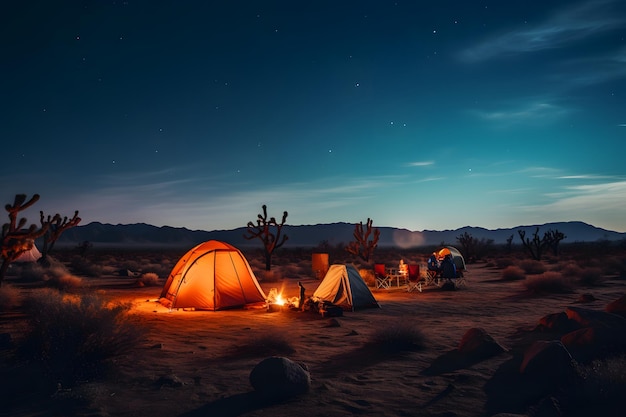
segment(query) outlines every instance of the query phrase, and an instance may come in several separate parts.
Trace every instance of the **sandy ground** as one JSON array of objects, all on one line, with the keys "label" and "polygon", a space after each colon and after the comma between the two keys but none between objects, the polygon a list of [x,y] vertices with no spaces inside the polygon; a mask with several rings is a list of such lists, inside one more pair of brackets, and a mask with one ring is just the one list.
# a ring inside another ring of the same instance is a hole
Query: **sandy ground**
[{"label": "sandy ground", "polygon": [[[337,318],[339,327],[329,327],[329,320],[313,313],[288,310],[269,312],[264,309],[237,310],[213,312],[191,311],[171,311],[157,303],[160,287],[138,288],[120,285],[121,279],[111,277],[100,282],[98,287],[108,298],[133,301],[132,315],[149,329],[143,343],[128,355],[118,359],[118,373],[104,381],[86,382],[71,394],[88,400],[79,415],[98,416],[298,416],[483,416],[485,397],[483,386],[500,364],[510,357],[508,352],[466,368],[439,375],[426,375],[422,372],[440,355],[456,347],[466,331],[474,327],[481,327],[506,347],[520,328],[533,328],[542,316],[560,311],[576,303],[581,293],[592,293],[597,299],[584,307],[600,309],[626,292],[626,281],[614,279],[594,288],[582,288],[568,294],[533,296],[523,296],[521,282],[500,282],[501,271],[480,264],[470,266],[466,287],[456,291],[445,291],[435,288],[409,293],[404,287],[372,291],[382,308],[348,312]],[[254,345],[255,340],[268,334],[282,334],[288,337],[295,352],[277,354],[305,363],[311,371],[312,387],[309,393],[278,404],[264,404],[257,401],[249,382],[249,375],[254,366],[272,353]],[[362,349],[374,331],[403,322],[416,323],[426,337],[425,348],[419,351],[385,355],[368,355]],[[12,410],[10,415],[64,415],[62,411],[43,410],[32,403]],[[287,296],[298,296],[297,280],[285,280],[283,291]],[[302,282],[310,296],[318,284],[318,280]],[[0,331],[7,331],[11,321],[5,316]],[[262,284],[265,291],[280,284]]]}]

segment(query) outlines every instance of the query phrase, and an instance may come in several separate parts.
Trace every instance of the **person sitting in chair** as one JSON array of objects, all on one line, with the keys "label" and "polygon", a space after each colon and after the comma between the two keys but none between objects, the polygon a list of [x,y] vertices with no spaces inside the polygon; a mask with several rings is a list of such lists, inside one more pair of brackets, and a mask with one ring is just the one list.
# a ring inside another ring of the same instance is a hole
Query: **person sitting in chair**
[{"label": "person sitting in chair", "polygon": [[438,262],[437,257],[435,252],[433,252],[429,258],[428,257],[427,266],[428,270],[433,271],[439,271],[440,267]]},{"label": "person sitting in chair", "polygon": [[450,254],[446,254],[441,264],[441,274],[442,278],[447,279],[453,279],[457,278],[456,270],[456,266],[454,263]]}]

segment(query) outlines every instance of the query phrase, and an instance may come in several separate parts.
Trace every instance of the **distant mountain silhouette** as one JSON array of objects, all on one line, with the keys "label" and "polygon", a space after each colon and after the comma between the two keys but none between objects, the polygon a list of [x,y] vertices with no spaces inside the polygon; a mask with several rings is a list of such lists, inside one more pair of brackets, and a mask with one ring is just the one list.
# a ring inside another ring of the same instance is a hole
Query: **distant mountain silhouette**
[{"label": "distant mountain silhouette", "polygon": [[[227,242],[238,247],[261,246],[259,239],[249,240],[244,238],[246,227],[227,230],[205,231],[165,226],[159,227],[142,223],[136,224],[116,225],[93,222],[86,225],[75,227],[64,232],[57,243],[60,246],[76,245],[85,241],[91,242],[96,247],[110,246],[115,247],[133,246],[174,247],[190,247],[202,242],[213,239]],[[457,237],[466,232],[477,239],[491,239],[496,244],[504,244],[512,234],[514,244],[521,244],[517,230],[525,230],[527,236],[532,236],[538,226],[541,237],[547,230],[557,230],[567,235],[562,243],[581,242],[589,242],[603,240],[613,241],[626,239],[626,234],[603,229],[581,222],[559,222],[539,225],[518,226],[513,228],[491,230],[479,227],[468,226],[453,230],[437,231],[433,230],[417,231],[388,227],[378,227],[381,234],[378,247],[398,247],[403,248],[438,245],[443,243],[457,245]],[[314,247],[323,242],[331,246],[342,246],[353,240],[354,223],[332,223],[330,224],[302,225],[297,226],[285,225],[282,232],[290,237],[284,247]]]}]

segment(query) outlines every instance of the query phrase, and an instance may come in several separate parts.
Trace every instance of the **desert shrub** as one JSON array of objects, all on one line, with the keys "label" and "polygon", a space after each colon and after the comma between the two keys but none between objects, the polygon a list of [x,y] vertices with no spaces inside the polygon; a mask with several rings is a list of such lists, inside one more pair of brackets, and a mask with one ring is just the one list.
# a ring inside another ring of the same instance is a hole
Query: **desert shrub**
[{"label": "desert shrub", "polygon": [[579,278],[582,272],[582,268],[578,264],[574,262],[569,262],[563,263],[557,265],[554,269],[555,271],[559,271],[562,275],[570,277],[574,279]]},{"label": "desert shrub", "polygon": [[524,271],[527,274],[541,274],[545,272],[546,268],[544,264],[539,261],[527,259],[520,262],[519,265]]},{"label": "desert shrub", "polygon": [[230,349],[230,355],[237,357],[266,356],[292,354],[296,352],[288,338],[286,332],[272,331],[259,336],[253,337],[241,344],[237,345]]},{"label": "desert shrub", "polygon": [[262,270],[262,271],[255,273],[255,275],[258,279],[259,281],[269,283],[282,281],[282,275],[276,271],[275,270],[265,271],[267,270]]},{"label": "desert shrub", "polygon": [[371,287],[375,287],[376,281],[374,271],[370,268],[363,268],[358,270],[358,271],[363,279],[367,285]]},{"label": "desert shrub", "polygon": [[57,291],[47,289],[36,291],[24,301],[25,310],[28,315],[28,325],[20,350],[25,356],[40,363],[45,373],[52,382],[71,386],[77,381],[101,375],[109,364],[109,360],[126,352],[134,346],[142,337],[141,328],[129,320],[130,316],[126,314],[131,306],[123,304],[108,305],[102,298],[95,294],[87,294],[80,296],[65,296]]},{"label": "desert shrub", "polygon": [[501,279],[505,281],[511,281],[522,280],[526,278],[526,274],[525,274],[523,269],[517,266],[511,265],[502,270]]},{"label": "desert shrub", "polygon": [[156,273],[150,272],[149,273],[145,273],[140,276],[137,280],[136,283],[140,286],[158,286],[159,284],[159,277]]},{"label": "desert shrub", "polygon": [[396,353],[404,351],[414,351],[423,349],[425,346],[425,336],[415,323],[407,322],[399,322],[376,329],[370,337],[368,345],[374,347],[383,352],[392,353]]},{"label": "desert shrub", "polygon": [[93,263],[86,259],[78,256],[77,256],[72,259],[70,266],[74,273],[78,275],[82,275],[90,277],[101,277],[103,274],[103,268],[101,265]]},{"label": "desert shrub", "polygon": [[582,406],[593,408],[596,414],[603,414],[594,406],[599,406],[614,410],[622,408],[616,405],[624,403],[623,393],[626,392],[626,356],[622,355],[601,360],[596,360],[587,365],[579,365],[577,368],[578,372],[582,377],[584,382],[580,394],[576,399]]},{"label": "desert shrub", "polygon": [[524,282],[525,288],[531,292],[536,294],[545,293],[560,293],[569,292],[572,287],[572,280],[568,277],[564,277],[561,273],[554,271],[548,271],[541,274],[538,274],[527,276]]},{"label": "desert shrub", "polygon": [[603,274],[601,268],[593,267],[587,267],[589,268],[584,268],[579,272],[578,279],[581,284],[589,286],[599,285],[603,280]]},{"label": "desert shrub", "polygon": [[20,293],[18,289],[8,284],[4,284],[0,289],[0,311],[7,311],[14,307],[18,306],[20,302]]},{"label": "desert shrub", "polygon": [[497,268],[502,269],[512,265],[516,265],[516,261],[514,258],[510,257],[500,257],[496,259],[495,258],[494,262]]},{"label": "desert shrub", "polygon": [[82,287],[82,279],[76,276],[69,273],[60,273],[56,274],[53,274],[47,282],[50,287],[56,288],[60,290],[67,291],[73,290]]},{"label": "desert shrub", "polygon": [[158,276],[165,277],[169,276],[170,273],[173,267],[173,265],[167,264],[162,264],[150,263],[152,264],[147,264],[141,269],[147,273],[154,273]]}]

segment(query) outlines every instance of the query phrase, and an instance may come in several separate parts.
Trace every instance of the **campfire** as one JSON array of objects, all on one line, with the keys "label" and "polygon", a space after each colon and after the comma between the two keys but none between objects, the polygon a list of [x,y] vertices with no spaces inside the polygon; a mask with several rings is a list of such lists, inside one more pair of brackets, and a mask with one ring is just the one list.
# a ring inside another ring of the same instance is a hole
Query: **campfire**
[{"label": "campfire", "polygon": [[271,288],[266,300],[267,308],[268,311],[280,311],[285,307],[289,308],[297,306],[298,301],[298,297],[287,298],[283,297],[282,292],[279,292],[277,288]]}]

